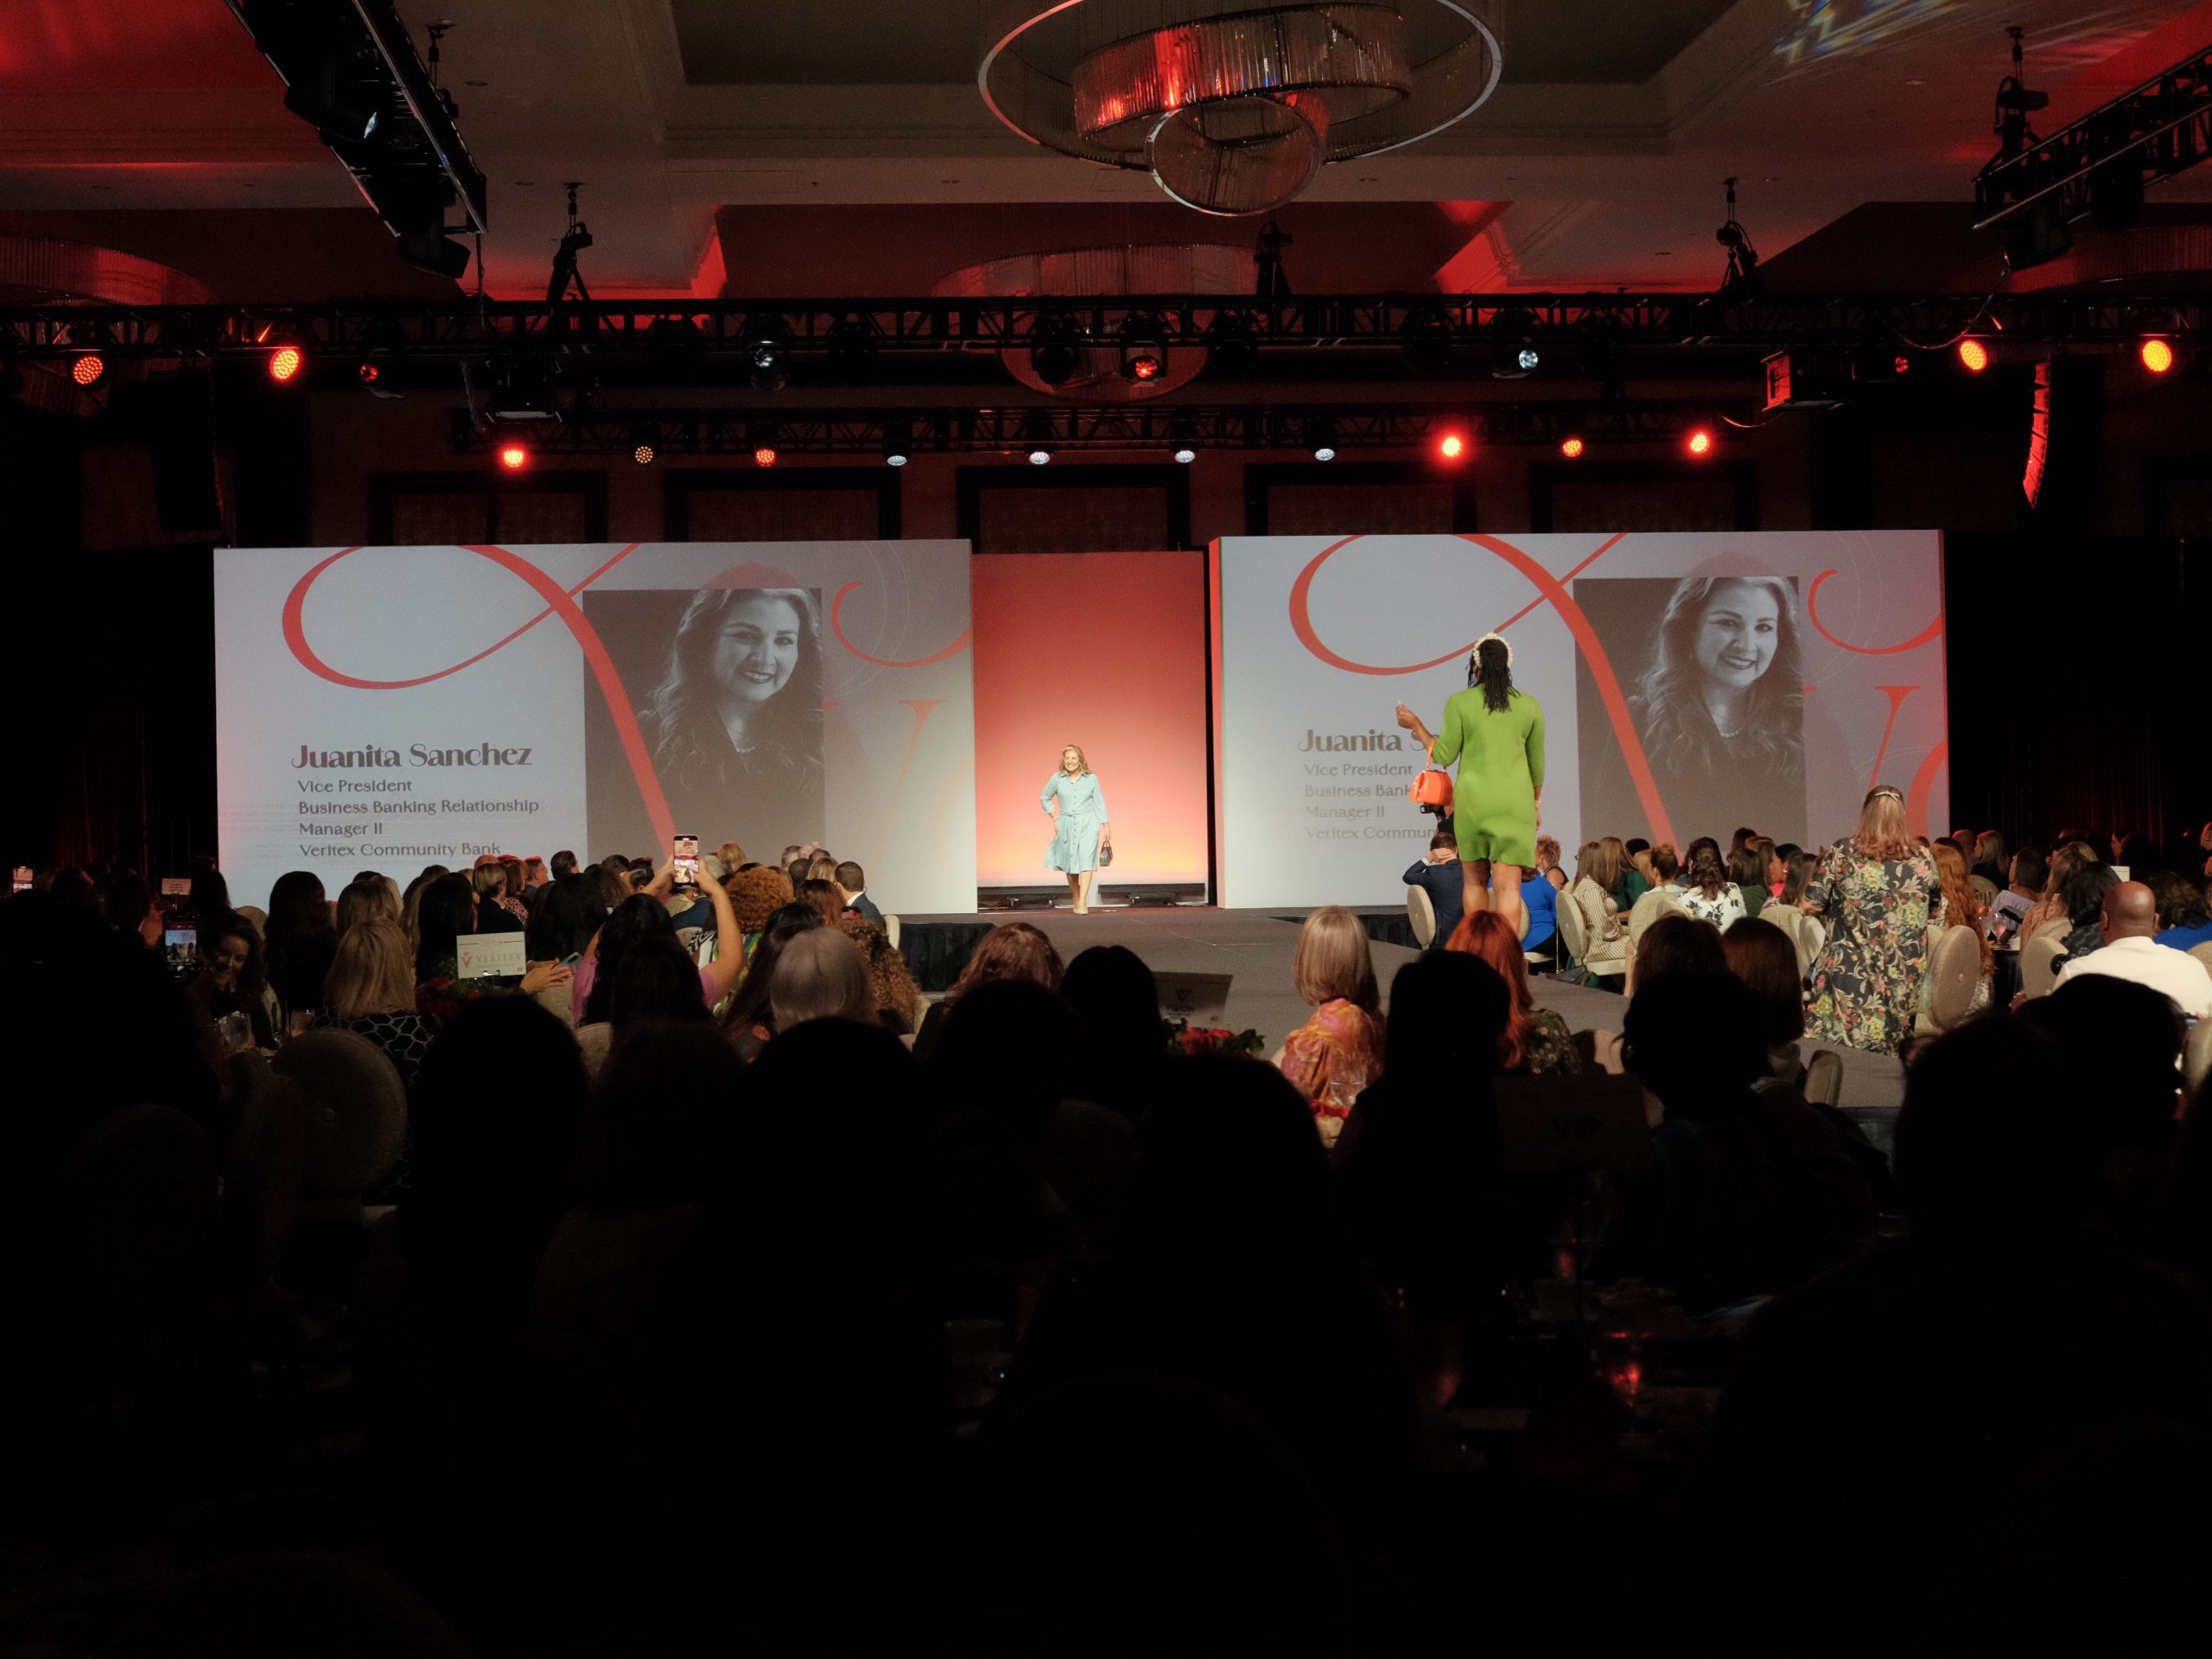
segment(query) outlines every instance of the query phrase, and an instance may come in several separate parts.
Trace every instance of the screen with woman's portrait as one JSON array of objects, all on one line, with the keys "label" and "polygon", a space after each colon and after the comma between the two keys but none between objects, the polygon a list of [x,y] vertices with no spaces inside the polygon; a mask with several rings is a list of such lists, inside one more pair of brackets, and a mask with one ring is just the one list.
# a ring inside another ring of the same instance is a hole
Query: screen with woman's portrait
[{"label": "screen with woman's portrait", "polygon": [[314,869],[334,891],[365,867],[406,880],[429,863],[465,868],[483,852],[666,860],[677,834],[773,862],[787,845],[813,842],[861,865],[883,907],[913,913],[971,911],[976,901],[972,637],[966,546],[956,541],[226,550],[216,560],[221,853],[236,891],[262,892],[286,869]]},{"label": "screen with woman's portrait", "polygon": [[[1707,575],[1671,579],[1583,579],[1573,584],[1573,597],[1626,690],[1632,731],[1673,833],[1712,836],[1726,843],[1737,828],[1750,827],[1779,842],[1805,842],[1807,833],[1802,600],[1796,580],[1783,576]],[[1580,745],[1580,779],[1584,814],[1593,823],[1634,827],[1618,833],[1656,840],[1656,814],[1637,785],[1623,735],[1607,728],[1592,733]],[[1600,699],[1590,659],[1578,658],[1578,702],[1597,707]]]}]

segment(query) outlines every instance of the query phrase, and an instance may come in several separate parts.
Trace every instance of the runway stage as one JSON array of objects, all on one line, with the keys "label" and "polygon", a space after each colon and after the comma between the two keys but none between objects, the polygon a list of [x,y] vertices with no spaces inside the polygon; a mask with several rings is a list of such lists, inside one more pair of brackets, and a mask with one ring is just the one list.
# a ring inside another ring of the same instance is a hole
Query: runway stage
[{"label": "runway stage", "polygon": [[[1157,974],[1230,974],[1225,1026],[1259,1031],[1271,1052],[1309,1014],[1293,986],[1290,963],[1301,918],[1268,912],[1191,906],[1100,909],[1081,918],[1062,909],[901,917],[901,947],[924,989],[935,995],[951,983],[982,937],[1001,923],[1020,919],[1037,926],[1051,938],[1065,962],[1093,945],[1123,945],[1136,953]],[[1888,1057],[1845,1051],[1842,1106],[1868,1115],[1867,1128],[1886,1147],[1888,1124],[1902,1098],[1902,1068]],[[1618,1031],[1625,1002],[1621,996],[1538,976],[1530,982],[1537,1005],[1560,1011],[1572,1028]],[[1406,937],[1403,911],[1357,912],[1368,924],[1376,971],[1387,1005],[1391,978],[1418,951],[1375,935]]]}]

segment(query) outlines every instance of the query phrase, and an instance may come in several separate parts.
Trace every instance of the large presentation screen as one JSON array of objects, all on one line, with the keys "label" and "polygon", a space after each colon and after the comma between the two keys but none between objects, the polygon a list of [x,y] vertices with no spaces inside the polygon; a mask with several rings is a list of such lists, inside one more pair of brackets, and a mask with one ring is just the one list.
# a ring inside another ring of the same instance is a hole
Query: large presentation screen
[{"label": "large presentation screen", "polygon": [[971,911],[975,904],[974,741],[967,547],[958,542],[224,550],[215,554],[219,849],[234,902],[262,905],[279,874],[311,868],[332,892],[364,868],[406,880],[431,862],[464,869],[481,853],[667,858],[671,834],[696,835],[704,851],[735,840],[751,857],[775,862],[787,844],[815,841],[865,867],[870,893],[887,911]]},{"label": "large presentation screen", "polygon": [[1541,823],[1570,868],[1580,842],[1608,835],[1687,845],[1700,835],[1726,842],[1739,826],[1810,848],[1849,833],[1865,791],[1878,780],[1904,790],[1915,832],[1946,834],[1948,816],[1940,536],[1931,531],[1707,534],[1390,535],[1224,539],[1213,548],[1217,836],[1224,905],[1262,907],[1402,903],[1404,868],[1423,853],[1437,823],[1407,800],[1423,754],[1393,718],[1400,701],[1440,730],[1446,698],[1466,686],[1470,647],[1493,629],[1512,644],[1514,684],[1538,699],[1546,723]]}]

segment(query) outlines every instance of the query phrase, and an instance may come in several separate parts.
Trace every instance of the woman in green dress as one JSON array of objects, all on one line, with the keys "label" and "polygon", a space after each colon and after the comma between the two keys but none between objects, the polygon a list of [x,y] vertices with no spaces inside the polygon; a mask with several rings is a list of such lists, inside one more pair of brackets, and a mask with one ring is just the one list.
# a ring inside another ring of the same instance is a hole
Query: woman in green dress
[{"label": "woman in green dress", "polygon": [[1543,714],[1536,700],[1511,686],[1511,646],[1495,632],[1478,640],[1470,660],[1469,687],[1447,701],[1441,734],[1434,734],[1402,703],[1396,708],[1396,721],[1427,748],[1432,762],[1443,766],[1459,761],[1452,814],[1463,877],[1463,913],[1468,917],[1494,907],[1517,932],[1522,918],[1520,889],[1525,871],[1534,865],[1545,766]]}]

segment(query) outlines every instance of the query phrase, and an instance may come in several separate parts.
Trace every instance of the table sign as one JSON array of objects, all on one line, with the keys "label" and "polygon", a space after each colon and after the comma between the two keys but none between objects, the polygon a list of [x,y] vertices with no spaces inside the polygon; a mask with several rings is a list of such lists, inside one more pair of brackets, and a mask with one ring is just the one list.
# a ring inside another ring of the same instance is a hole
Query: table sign
[{"label": "table sign", "polygon": [[191,890],[191,881],[189,878],[181,877],[165,877],[161,880],[161,894],[165,897],[183,896],[188,897]]},{"label": "table sign", "polygon": [[1155,975],[1162,1015],[1168,1020],[1183,1020],[1195,1025],[1217,1028],[1224,1023],[1227,998],[1233,976],[1226,974],[1162,972]]},{"label": "table sign", "polygon": [[457,938],[457,972],[460,978],[502,977],[521,977],[527,970],[524,933],[518,931],[485,934],[464,934]]}]

